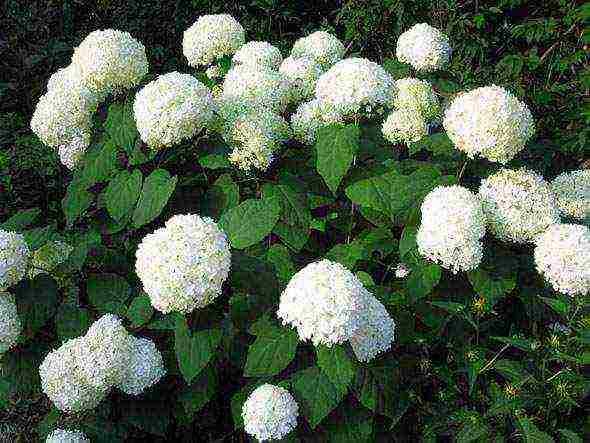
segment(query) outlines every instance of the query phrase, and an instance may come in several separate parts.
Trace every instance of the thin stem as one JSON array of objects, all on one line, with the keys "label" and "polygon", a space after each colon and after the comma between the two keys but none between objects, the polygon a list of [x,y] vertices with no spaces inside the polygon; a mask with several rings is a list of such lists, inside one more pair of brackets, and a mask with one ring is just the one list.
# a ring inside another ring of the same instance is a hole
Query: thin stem
[{"label": "thin stem", "polygon": [[510,346],[511,345],[507,344],[486,364],[478,373],[482,373],[486,370],[490,368],[493,364],[504,351],[510,347]]}]

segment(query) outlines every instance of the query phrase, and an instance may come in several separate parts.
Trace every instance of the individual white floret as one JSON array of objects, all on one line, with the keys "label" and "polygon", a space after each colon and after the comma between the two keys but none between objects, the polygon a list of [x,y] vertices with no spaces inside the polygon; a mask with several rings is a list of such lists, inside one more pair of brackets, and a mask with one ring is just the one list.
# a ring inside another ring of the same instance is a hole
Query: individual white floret
[{"label": "individual white floret", "polygon": [[363,312],[366,308],[366,299],[368,292],[354,274],[340,264],[325,259],[310,264],[294,275],[281,295],[279,308],[277,314],[284,324],[288,324],[296,329],[301,340],[311,340],[315,346],[321,344],[328,346],[342,343],[350,339],[359,329],[363,323]]},{"label": "individual white floret", "polygon": [[559,209],[562,215],[576,220],[583,221],[590,219],[590,169],[580,170],[562,173],[551,182],[551,188],[556,198]]},{"label": "individual white floret", "polygon": [[148,295],[154,308],[163,313],[177,312],[186,313],[209,304],[221,294],[222,285],[229,273],[231,262],[231,256],[227,236],[212,219],[189,214],[190,215],[175,215],[166,222],[165,226],[144,237],[136,252],[136,272],[142,283],[145,291]]},{"label": "individual white floret", "polygon": [[18,315],[17,307],[13,296],[6,292],[0,292],[0,356],[7,351],[16,345],[19,336],[22,330],[22,325]]},{"label": "individual white floret", "polygon": [[47,436],[46,443],[90,443],[90,441],[82,431],[76,430],[69,430],[57,429]]},{"label": "individual white floret", "polygon": [[364,58],[349,58],[338,62],[318,79],[315,90],[316,97],[323,103],[332,106],[338,114],[349,117],[366,114],[370,115],[374,112],[382,113],[384,108],[393,108],[396,91],[394,79],[379,65]]},{"label": "individual white floret", "polygon": [[281,439],[297,427],[298,406],[294,398],[286,389],[276,386],[268,384],[264,384],[253,391],[243,405],[242,416],[246,433],[255,437],[258,441],[277,440]]},{"label": "individual white floret", "polygon": [[533,117],[528,107],[511,93],[500,87],[493,85],[475,89],[469,92],[458,95],[452,102],[445,112],[444,116],[443,125],[450,139],[458,149],[464,152],[471,158],[481,156],[491,161],[505,164],[514,158],[524,147],[535,131]]},{"label": "individual white floret", "polygon": [[534,253],[536,267],[539,273],[543,275],[556,291],[573,296],[582,296],[590,293],[590,229],[584,225],[564,224],[553,224],[536,239],[536,245]]},{"label": "individual white floret", "polygon": [[137,396],[141,394],[148,388],[154,385],[167,373],[164,365],[162,356],[154,342],[148,339],[140,338],[132,338],[131,361],[124,374],[121,381],[115,386],[119,389],[129,395]]},{"label": "individual white floret", "polygon": [[144,45],[126,32],[112,29],[92,31],[73,52],[72,63],[78,66],[86,83],[92,85],[92,89],[109,93],[117,93],[123,90],[137,86],[149,70],[145,49]]},{"label": "individual white floret", "polygon": [[408,77],[394,81],[398,92],[394,102],[396,109],[406,109],[416,111],[422,115],[426,122],[431,122],[440,117],[441,109],[439,101],[430,83],[423,80]]},{"label": "individual white floret", "polygon": [[211,92],[206,86],[190,75],[177,72],[172,72],[160,76],[142,88],[136,95],[134,105],[134,116],[141,139],[151,147],[155,149],[172,146],[179,143],[183,140],[192,138],[208,125],[213,120],[215,107]]},{"label": "individual white floret", "polygon": [[416,70],[424,72],[430,72],[444,68],[449,62],[451,55],[451,49],[448,37],[443,33],[437,29],[425,23],[421,23],[415,25],[405,32],[398,38],[396,50],[396,57],[403,63],[407,63],[413,66]]},{"label": "individual white floret", "polygon": [[307,57],[299,58],[287,57],[280,66],[279,71],[287,78],[290,83],[291,93],[291,103],[297,103],[311,99],[314,95],[316,82],[324,71],[319,64],[312,59]]},{"label": "individual white floret", "polygon": [[17,233],[0,229],[0,290],[8,288],[16,284],[25,276],[30,256],[30,251],[23,236]]},{"label": "individual white floret", "polygon": [[200,16],[196,22],[184,32],[183,39],[183,54],[187,59],[190,66],[196,67],[200,65],[208,65],[221,57],[235,53],[245,42],[245,32],[243,28],[234,18],[227,14],[219,14],[217,15],[208,15]]},{"label": "individual white floret", "polygon": [[265,41],[250,41],[242,46],[234,55],[232,59],[233,63],[237,65],[245,65],[255,67],[261,67],[275,70],[279,68],[283,59],[280,50],[276,47]]},{"label": "individual white floret", "polygon": [[548,185],[540,175],[525,168],[515,170],[503,169],[483,180],[479,190],[479,195],[486,216],[488,228],[497,238],[517,243],[527,243],[546,230],[548,226],[560,221],[559,213],[556,201]]},{"label": "individual white floret", "polygon": [[409,267],[404,263],[398,263],[396,266],[395,270],[395,274],[396,278],[402,279],[407,277],[410,273],[411,271]]},{"label": "individual white floret", "polygon": [[316,135],[319,128],[336,123],[342,123],[344,120],[342,116],[335,112],[333,108],[325,104],[314,98],[313,100],[300,104],[291,118],[291,126],[295,139],[306,145],[313,145],[316,140]]},{"label": "individual white floret", "polygon": [[367,362],[373,359],[379,354],[387,351],[391,346],[395,337],[395,323],[383,305],[372,295],[368,295],[366,301],[366,307],[364,311],[364,315],[363,324],[351,338],[350,343],[358,361]]},{"label": "individual white floret", "polygon": [[329,33],[322,31],[316,31],[308,36],[298,39],[293,46],[290,56],[294,58],[310,58],[325,69],[327,69],[343,58],[345,51],[345,47],[336,37]]},{"label": "individual white floret", "polygon": [[419,141],[428,135],[428,126],[422,114],[411,108],[403,108],[392,111],[382,125],[382,133],[385,139],[395,144],[401,142],[408,144]]}]

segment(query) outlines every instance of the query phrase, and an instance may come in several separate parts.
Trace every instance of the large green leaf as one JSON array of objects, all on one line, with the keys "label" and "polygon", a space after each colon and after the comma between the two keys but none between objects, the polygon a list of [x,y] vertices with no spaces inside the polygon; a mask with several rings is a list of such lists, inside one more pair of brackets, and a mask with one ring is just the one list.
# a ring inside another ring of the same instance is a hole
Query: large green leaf
[{"label": "large green leaf", "polygon": [[55,320],[58,336],[63,341],[84,335],[92,323],[92,319],[89,310],[78,306],[67,304],[63,304],[59,309]]},{"label": "large green leaf", "polygon": [[516,418],[516,423],[522,435],[524,442],[529,443],[554,443],[555,441],[551,436],[546,433],[542,431],[533,423],[531,419],[523,415],[518,415]]},{"label": "large green leaf", "polygon": [[11,217],[6,221],[0,225],[1,229],[8,231],[12,231],[21,232],[33,223],[37,219],[41,212],[41,210],[37,208],[28,209],[19,211]]},{"label": "large green leaf", "polygon": [[133,215],[133,225],[138,228],[152,221],[161,213],[175,189],[177,181],[177,176],[171,177],[167,171],[162,169],[156,169],[145,179],[140,197]]},{"label": "large green leaf", "polygon": [[23,326],[23,335],[27,337],[31,337],[42,328],[45,324],[56,312],[57,305],[58,301],[57,296],[57,285],[53,279],[45,275],[40,275],[32,280],[26,280],[22,282],[14,288],[14,293],[19,315]]},{"label": "large green leaf", "polygon": [[186,388],[179,394],[178,399],[188,417],[191,419],[201,410],[214,394],[217,388],[217,377],[210,365],[204,369],[200,375],[191,385]]},{"label": "large green leaf", "polygon": [[316,166],[318,173],[322,176],[328,187],[335,194],[341,181],[348,171],[358,150],[360,131],[357,125],[352,125],[342,126],[340,125],[332,125],[318,129],[317,134],[317,141],[315,146],[317,154],[317,162]]},{"label": "large green leaf", "polygon": [[249,346],[247,360],[244,369],[244,375],[247,377],[256,377],[276,375],[285,368],[293,360],[298,343],[298,335],[292,330],[278,327],[268,323],[266,327],[256,329],[256,333],[257,337],[253,344]]},{"label": "large green leaf", "polygon": [[136,128],[135,120],[133,114],[133,101],[130,100],[125,103],[114,103],[109,106],[107,117],[104,126],[106,133],[113,143],[130,154],[135,146],[135,141],[139,135]]},{"label": "large green leaf", "polygon": [[343,408],[339,408],[336,413],[331,416],[325,426],[328,431],[329,443],[367,443],[374,440],[371,439],[373,428],[373,418],[367,409],[346,403]]},{"label": "large green leaf", "polygon": [[112,141],[108,140],[103,144],[94,146],[86,152],[83,160],[83,164],[79,167],[76,176],[87,188],[97,183],[105,181],[112,177],[116,172],[118,168],[118,163],[117,159],[118,147]]},{"label": "large green leaf", "polygon": [[486,249],[485,256],[480,266],[475,270],[468,272],[468,278],[474,289],[479,295],[484,296],[491,306],[492,306],[504,296],[512,291],[516,286],[518,262],[511,251],[492,245]]},{"label": "large green leaf", "polygon": [[273,244],[268,250],[266,254],[266,260],[274,265],[277,277],[281,283],[285,286],[296,272],[288,249],[284,246],[280,244]]},{"label": "large green leaf", "polygon": [[72,226],[77,219],[83,215],[90,206],[94,199],[94,195],[87,191],[85,183],[79,180],[73,180],[69,185],[65,196],[62,202],[62,206],[68,226]]},{"label": "large green leaf", "polygon": [[433,264],[424,264],[413,269],[406,281],[406,288],[410,297],[416,300],[420,299],[429,295],[439,282],[441,277],[441,269],[439,265]]},{"label": "large green leaf", "polygon": [[192,380],[199,374],[211,359],[221,340],[221,330],[217,329],[202,330],[191,334],[185,319],[180,319],[176,322],[175,333],[175,351],[180,370],[187,384],[191,384]]},{"label": "large green leaf", "polygon": [[356,373],[355,365],[346,353],[345,349],[341,346],[336,345],[331,347],[321,346],[316,347],[317,364],[322,371],[341,392],[346,393]]},{"label": "large green leaf", "polygon": [[467,419],[458,433],[456,439],[456,443],[469,443],[475,441],[481,441],[480,439],[488,436],[489,432],[489,428],[483,421],[479,420],[475,420]]},{"label": "large green leaf", "polygon": [[131,292],[131,288],[125,279],[115,274],[92,274],[88,276],[87,287],[87,292],[90,303],[99,311],[105,313],[112,313],[122,315],[126,312],[125,304],[129,297]]},{"label": "large green leaf", "polygon": [[149,322],[154,312],[154,310],[151,304],[149,297],[146,295],[140,295],[134,298],[127,310],[126,316],[131,322],[131,327],[137,328],[142,326]]},{"label": "large green leaf", "polygon": [[131,173],[125,170],[118,173],[110,182],[105,191],[105,196],[106,206],[110,216],[116,220],[120,220],[125,216],[130,213],[135,206],[140,195],[143,177],[140,171],[136,169]]},{"label": "large green leaf", "polygon": [[121,406],[123,420],[148,433],[163,437],[166,436],[166,431],[170,423],[170,417],[168,409],[163,401],[145,400],[140,400],[134,399],[125,401]]},{"label": "large green leaf", "polygon": [[239,190],[238,186],[233,180],[230,174],[222,174],[207,191],[204,196],[202,211],[204,214],[212,217],[218,219],[225,211],[238,205],[239,201]]}]

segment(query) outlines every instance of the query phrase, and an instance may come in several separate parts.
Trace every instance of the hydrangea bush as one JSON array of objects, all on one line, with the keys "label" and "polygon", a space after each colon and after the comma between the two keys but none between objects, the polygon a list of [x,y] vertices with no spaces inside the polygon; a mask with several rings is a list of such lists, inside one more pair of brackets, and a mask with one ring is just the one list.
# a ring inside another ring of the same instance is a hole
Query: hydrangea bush
[{"label": "hydrangea bush", "polygon": [[[187,64],[156,76],[144,45],[127,32],[110,29],[93,31],[74,50],[70,65],[48,75],[47,92],[40,98],[29,127],[63,164],[68,185],[58,223],[44,223],[37,209],[20,211],[0,226],[0,350],[3,354],[0,399],[7,404],[19,396],[27,382],[48,410],[37,431],[45,441],[213,441],[220,438],[299,441],[499,441],[520,437],[527,441],[582,441],[582,410],[590,388],[587,376],[590,284],[589,177],[584,169],[546,178],[526,165],[526,152],[535,130],[534,116],[526,103],[507,87],[488,85],[449,94],[439,88],[453,54],[448,34],[428,24],[418,23],[399,36],[395,58],[374,61],[348,52],[346,43],[332,33],[317,30],[296,40],[288,54],[272,42],[247,40],[247,31],[230,14],[198,16],[177,44]],[[527,339],[529,330],[541,330],[542,342]],[[224,431],[197,434],[201,426]]]}]

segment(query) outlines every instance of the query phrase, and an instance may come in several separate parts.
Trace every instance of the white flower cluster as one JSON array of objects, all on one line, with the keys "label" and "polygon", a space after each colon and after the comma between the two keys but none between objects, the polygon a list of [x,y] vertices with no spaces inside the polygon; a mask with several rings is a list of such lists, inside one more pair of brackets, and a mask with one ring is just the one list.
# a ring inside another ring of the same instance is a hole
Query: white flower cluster
[{"label": "white flower cluster", "polygon": [[470,158],[481,156],[491,161],[505,164],[511,160],[522,150],[535,131],[533,117],[528,107],[511,93],[500,87],[493,85],[475,89],[457,96],[452,102],[444,114],[443,126],[451,140],[458,149],[465,152]]},{"label": "white flower cluster", "polygon": [[281,64],[283,58],[279,49],[267,42],[263,41],[252,41],[243,45],[234,55],[232,61],[236,65],[245,65],[253,67],[262,67],[270,69],[277,70]]},{"label": "white flower cluster", "polygon": [[[61,347],[47,355],[39,369],[43,390],[58,409],[70,413],[94,408],[108,393],[112,387],[116,387],[132,395],[138,395],[145,389],[158,382],[165,373],[162,357],[153,344],[148,340],[136,338],[128,334],[118,317],[107,313],[92,325],[85,336],[66,341]],[[149,346],[144,342],[150,342]]]},{"label": "white flower cluster", "polygon": [[183,39],[183,53],[187,60],[189,65],[195,67],[202,65],[207,65],[224,56],[234,54],[245,42],[245,32],[242,26],[232,17],[226,14],[219,14],[217,15],[208,15],[200,16],[196,22],[184,32]]},{"label": "white flower cluster", "polygon": [[590,169],[580,170],[562,173],[551,182],[550,186],[557,200],[558,207],[562,215],[576,220],[583,221],[590,219]]},{"label": "white flower cluster", "polygon": [[169,147],[179,143],[183,140],[192,138],[213,121],[215,108],[211,91],[203,84],[190,75],[177,72],[171,72],[161,76],[144,86],[136,95],[133,108],[137,128],[142,140],[152,148]]},{"label": "white flower cluster", "polygon": [[316,99],[300,104],[295,112],[291,117],[291,126],[295,139],[306,145],[311,145],[315,143],[317,132],[321,127],[336,123],[343,122],[343,118],[336,112],[325,106],[318,99]]},{"label": "white flower cluster", "polygon": [[277,440],[281,439],[292,431],[297,425],[297,420],[299,412],[297,403],[291,394],[284,388],[268,384],[263,384],[254,390],[243,405],[242,412],[246,433],[255,437],[258,441]]},{"label": "white flower cluster", "polygon": [[8,288],[16,284],[25,276],[30,257],[30,251],[23,236],[17,233],[0,229],[0,290]]},{"label": "white flower cluster", "polygon": [[430,72],[444,68],[449,62],[451,55],[451,49],[448,37],[443,33],[437,29],[425,23],[421,23],[415,25],[405,32],[398,38],[396,50],[396,56],[400,62],[411,64],[417,71],[426,72]]},{"label": "white flower cluster", "polygon": [[166,222],[165,226],[144,237],[136,252],[136,272],[155,309],[163,313],[178,312],[187,313],[209,304],[221,294],[222,285],[229,273],[231,262],[230,248],[225,234],[212,219],[189,214],[187,215],[175,215]]},{"label": "white flower cluster", "polygon": [[288,57],[281,64],[279,70],[290,83],[291,95],[291,102],[297,104],[310,99],[314,96],[315,88],[317,81],[324,71],[320,65],[310,58],[300,58]]},{"label": "white flower cluster", "polygon": [[417,142],[428,135],[428,126],[421,114],[410,108],[401,108],[393,111],[384,122],[382,126],[382,133],[385,139],[392,143],[397,143],[402,142],[407,144]]},{"label": "white flower cluster", "polygon": [[345,47],[336,37],[329,33],[322,31],[317,31],[306,37],[300,38],[295,42],[291,51],[291,57],[296,59],[307,58],[312,60],[324,69],[327,69],[342,59],[345,52]]},{"label": "white flower cluster", "polygon": [[456,185],[451,186],[439,186],[429,193],[424,200],[421,207],[422,220],[416,238],[419,253],[425,257],[438,263],[443,267],[454,272],[474,270],[480,264],[483,254],[483,247],[481,240],[485,234],[485,219],[481,204],[476,195],[467,189]]},{"label": "white flower cluster", "polygon": [[22,325],[18,316],[18,313],[14,298],[11,294],[4,292],[0,292],[0,356],[15,345],[22,330]]},{"label": "white flower cluster", "polygon": [[90,443],[90,441],[82,431],[76,430],[71,430],[56,429],[52,433],[48,435],[45,443]]},{"label": "white flower cluster", "polygon": [[350,343],[354,353],[359,361],[366,362],[370,361],[379,354],[387,351],[391,346],[395,337],[395,323],[381,302],[370,294],[366,298],[366,305],[363,312],[363,318],[361,326],[351,338]]},{"label": "white flower cluster", "polygon": [[548,184],[540,175],[525,168],[515,170],[503,169],[482,181],[479,190],[479,196],[482,203],[489,230],[500,239],[518,243],[525,243],[533,241],[536,236],[544,232],[548,226],[560,221],[559,213],[555,199]]},{"label": "white flower cluster", "polygon": [[582,296],[590,293],[590,229],[584,225],[564,224],[553,224],[536,239],[536,246],[534,252],[536,268],[552,286],[556,291],[573,296]]}]

